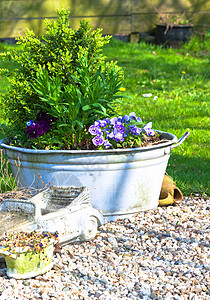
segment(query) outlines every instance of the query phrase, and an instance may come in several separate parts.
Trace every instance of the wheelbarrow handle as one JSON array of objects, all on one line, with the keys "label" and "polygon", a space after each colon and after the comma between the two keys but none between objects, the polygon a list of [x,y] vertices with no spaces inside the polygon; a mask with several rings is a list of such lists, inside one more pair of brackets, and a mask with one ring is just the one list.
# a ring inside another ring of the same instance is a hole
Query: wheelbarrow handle
[{"label": "wheelbarrow handle", "polygon": [[171,149],[175,148],[181,145],[188,136],[189,138],[190,132],[186,131],[188,132],[184,132],[186,133],[179,139],[177,143],[171,146]]}]

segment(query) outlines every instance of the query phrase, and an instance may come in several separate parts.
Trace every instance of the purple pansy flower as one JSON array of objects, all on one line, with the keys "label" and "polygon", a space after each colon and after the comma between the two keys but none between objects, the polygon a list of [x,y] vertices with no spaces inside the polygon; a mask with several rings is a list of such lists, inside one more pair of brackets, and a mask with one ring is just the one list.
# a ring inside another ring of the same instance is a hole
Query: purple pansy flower
[{"label": "purple pansy flower", "polygon": [[133,135],[139,135],[141,131],[142,130],[134,125],[130,125],[129,128],[130,133]]},{"label": "purple pansy flower", "polygon": [[106,134],[106,138],[111,139],[115,138],[114,137],[114,135],[113,131],[109,133],[108,131]]},{"label": "purple pansy flower", "polygon": [[51,122],[49,123],[56,122],[56,118],[54,117],[50,117],[49,121]]},{"label": "purple pansy flower", "polygon": [[93,144],[96,146],[101,146],[104,142],[104,140],[102,136],[98,135],[92,139]]},{"label": "purple pansy flower", "polygon": [[48,132],[50,130],[51,124],[51,123],[56,121],[56,118],[50,116],[45,112],[41,111],[37,114],[36,123],[37,123],[43,128],[44,132]]},{"label": "purple pansy flower", "polygon": [[101,127],[106,127],[107,123],[105,120],[98,120],[100,128]]},{"label": "purple pansy flower", "polygon": [[43,135],[44,131],[42,127],[38,124],[33,125],[29,126],[28,126],[26,131],[31,139],[36,138],[40,135]]},{"label": "purple pansy flower", "polygon": [[108,117],[104,119],[104,120],[108,126],[111,122],[110,119]]},{"label": "purple pansy flower", "polygon": [[124,115],[126,116],[123,116],[122,121],[123,124],[124,122],[124,121],[128,124],[130,121],[130,117],[128,115]]},{"label": "purple pansy flower", "polygon": [[50,130],[51,124],[51,123],[56,121],[56,118],[50,116],[46,113],[42,111],[40,111],[37,115],[35,122],[32,120],[29,121],[25,124],[28,126],[26,131],[28,134],[30,139],[31,138],[35,138],[39,136],[39,135],[43,135],[44,132],[48,132]]},{"label": "purple pansy flower", "polygon": [[35,125],[34,121],[32,120],[29,121],[25,123],[27,124],[25,125],[30,126]]},{"label": "purple pansy flower", "polygon": [[123,123],[123,120],[121,119],[123,119],[120,115],[117,119],[117,123]]},{"label": "purple pansy flower", "polygon": [[109,141],[105,140],[104,139],[104,144],[103,142],[105,149],[108,149],[111,145],[111,143]]},{"label": "purple pansy flower", "polygon": [[116,117],[114,117],[110,119],[110,123],[113,125],[115,125],[116,121],[117,123],[118,118]]},{"label": "purple pansy flower", "polygon": [[118,132],[117,131],[114,135],[115,140],[118,142],[120,142],[118,141],[122,142],[124,141],[124,137],[122,133]]},{"label": "purple pansy flower", "polygon": [[51,128],[50,122],[47,122],[43,120],[41,121],[39,121],[38,124],[43,128],[44,132],[48,132],[50,130],[50,126]]},{"label": "purple pansy flower", "polygon": [[95,121],[93,125],[99,128],[100,126],[100,122],[99,121],[101,120],[96,120],[98,121]]},{"label": "purple pansy flower", "polygon": [[152,136],[156,133],[155,132],[152,128],[151,130],[152,125],[152,122],[149,122],[149,123],[145,125],[143,129],[144,129],[144,130],[148,136]]},{"label": "purple pansy flower", "polygon": [[136,127],[136,135],[140,135],[140,134],[142,131],[142,129],[138,127]]},{"label": "purple pansy flower", "polygon": [[94,125],[91,125],[89,128],[89,132],[93,135],[98,135],[100,132],[99,127]]},{"label": "purple pansy flower", "polygon": [[112,119],[107,118],[103,120],[99,120],[95,121],[93,125],[89,129],[90,133],[95,136],[92,140],[95,146],[99,146],[103,145],[104,148],[107,149],[110,147],[118,147],[117,143],[121,143],[121,146],[124,147],[131,145],[130,144],[129,138],[132,139],[132,145],[137,146],[139,145],[139,136],[141,136],[142,131],[151,135],[155,132],[151,128],[150,123],[145,125],[144,129],[140,128],[133,124],[129,125],[130,121],[142,122],[141,118],[136,116],[137,115],[133,112],[128,115],[115,117],[111,118]]},{"label": "purple pansy flower", "polygon": [[116,131],[120,133],[124,133],[125,131],[125,127],[121,124],[123,123],[117,123],[115,126]]},{"label": "purple pansy flower", "polygon": [[129,118],[138,122],[142,122],[141,118],[140,117],[136,117],[136,114],[133,112],[128,115],[131,117]]}]

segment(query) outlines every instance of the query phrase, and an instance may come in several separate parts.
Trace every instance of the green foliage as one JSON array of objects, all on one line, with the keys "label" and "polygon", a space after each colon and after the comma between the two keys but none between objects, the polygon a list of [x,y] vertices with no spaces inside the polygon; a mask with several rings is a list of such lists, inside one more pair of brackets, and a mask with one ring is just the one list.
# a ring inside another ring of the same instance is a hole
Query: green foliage
[{"label": "green foliage", "polygon": [[208,37],[207,33],[205,36],[199,35],[193,35],[189,41],[187,42],[189,43],[183,43],[182,48],[182,52],[187,53],[192,53],[190,54],[198,57],[199,56],[208,55],[210,50],[210,34]]},{"label": "green foliage", "polygon": [[[25,37],[19,37],[17,43],[20,47],[16,50],[9,53],[10,59],[18,64],[18,68],[9,74],[9,80],[10,86],[9,93],[2,99],[2,107],[11,127],[11,137],[15,138],[15,142],[28,147],[34,146],[38,148],[73,148],[78,146],[78,143],[82,142],[86,136],[85,129],[89,127],[95,119],[113,114],[115,103],[122,97],[119,92],[123,79],[123,71],[113,62],[105,62],[105,58],[102,52],[103,46],[109,42],[110,37],[103,37],[101,33],[102,29],[92,31],[88,22],[82,20],[79,29],[74,30],[70,27],[68,17],[70,13],[64,9],[58,12],[58,20],[45,21],[46,26],[44,34],[40,37],[35,37],[34,31],[28,31]],[[35,119],[39,111],[44,111],[56,118],[56,124],[54,124],[48,133],[40,137],[30,140],[25,136],[26,128],[26,122],[30,120]]]}]

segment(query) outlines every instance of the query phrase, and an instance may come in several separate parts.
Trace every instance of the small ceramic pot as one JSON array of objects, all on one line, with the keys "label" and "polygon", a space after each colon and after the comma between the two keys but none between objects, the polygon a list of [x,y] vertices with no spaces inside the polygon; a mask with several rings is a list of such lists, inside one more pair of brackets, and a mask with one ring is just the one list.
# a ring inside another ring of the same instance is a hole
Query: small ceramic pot
[{"label": "small ceramic pot", "polygon": [[53,264],[52,260],[55,240],[51,239],[48,246],[44,247],[39,251],[34,250],[30,251],[29,247],[24,248],[16,248],[15,251],[9,251],[4,247],[0,247],[0,253],[5,259],[7,267],[7,276],[12,278],[19,279],[25,279],[34,277],[38,275],[44,274],[52,268]]}]

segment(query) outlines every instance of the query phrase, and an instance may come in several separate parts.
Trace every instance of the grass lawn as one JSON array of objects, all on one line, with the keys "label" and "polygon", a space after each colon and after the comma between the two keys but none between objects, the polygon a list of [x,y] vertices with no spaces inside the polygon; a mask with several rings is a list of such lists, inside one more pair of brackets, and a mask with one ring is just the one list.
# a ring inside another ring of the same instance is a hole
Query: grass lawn
[{"label": "grass lawn", "polygon": [[[175,181],[185,195],[200,193],[209,195],[209,168],[210,164],[208,148],[209,138],[209,129],[210,72],[210,65],[209,61],[210,55],[210,39],[199,44],[196,38],[191,43],[181,49],[165,49],[155,45],[149,45],[144,43],[138,44],[125,43],[114,40],[104,49],[108,60],[117,60],[119,65],[123,68],[125,75],[125,84],[126,94],[131,96],[133,99],[124,100],[119,109],[122,114],[134,111],[146,122],[152,121],[154,129],[157,129],[175,134],[179,139],[186,131],[190,131],[190,136],[180,147],[176,148],[172,151],[167,170],[167,173],[172,176]],[[148,94],[151,93],[152,97],[144,97],[143,94]],[[155,96],[159,97],[154,100]]]},{"label": "grass lawn", "polygon": [[[126,98],[117,110],[122,114],[127,114],[133,111],[146,123],[152,121],[154,129],[157,129],[175,134],[179,139],[186,131],[190,131],[190,136],[180,147],[176,148],[172,151],[167,170],[167,173],[172,176],[184,195],[197,194],[209,195],[208,185],[209,181],[209,170],[210,162],[208,149],[209,135],[208,127],[209,121],[210,76],[209,72],[210,66],[209,60],[210,56],[210,39],[206,39],[201,41],[193,38],[192,42],[179,49],[165,49],[155,45],[149,45],[144,43],[136,44],[132,44],[118,41],[113,39],[110,44],[105,47],[104,52],[108,60],[118,60],[118,65],[123,68],[125,76],[124,88],[126,89],[125,94],[131,96],[131,98]],[[0,97],[5,91],[7,84],[6,79],[0,74]],[[10,71],[14,67],[11,62],[3,62],[0,58],[0,69],[9,67]],[[0,45],[0,51],[6,51],[15,46]],[[152,97],[144,97],[143,94],[148,94],[151,93]],[[0,119],[1,123],[5,121]]]}]

